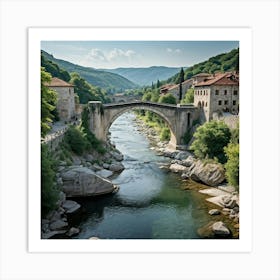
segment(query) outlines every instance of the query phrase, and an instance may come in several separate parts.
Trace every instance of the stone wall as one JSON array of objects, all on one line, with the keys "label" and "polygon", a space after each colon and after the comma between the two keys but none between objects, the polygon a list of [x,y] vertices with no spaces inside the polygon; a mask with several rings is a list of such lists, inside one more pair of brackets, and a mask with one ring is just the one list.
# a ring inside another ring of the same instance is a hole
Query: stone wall
[{"label": "stone wall", "polygon": [[75,109],[75,99],[74,88],[72,87],[52,87],[54,86],[50,87],[50,88],[56,91],[58,96],[57,107],[56,105],[57,109],[60,119],[60,120],[67,121],[69,121],[74,118],[76,114]]}]

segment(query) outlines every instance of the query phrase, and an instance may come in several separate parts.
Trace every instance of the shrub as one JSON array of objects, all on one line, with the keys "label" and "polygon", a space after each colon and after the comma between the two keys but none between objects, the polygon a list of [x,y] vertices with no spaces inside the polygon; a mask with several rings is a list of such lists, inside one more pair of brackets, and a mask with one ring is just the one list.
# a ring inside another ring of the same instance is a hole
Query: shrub
[{"label": "shrub", "polygon": [[170,138],[170,132],[169,128],[164,127],[161,131],[160,136],[160,140],[163,141],[168,141]]},{"label": "shrub", "polygon": [[54,209],[55,209],[56,202],[58,201],[58,197],[59,191],[56,186],[55,182],[56,162],[54,160],[47,146],[43,144],[42,146],[41,144],[41,214],[43,218],[50,211]]},{"label": "shrub", "polygon": [[239,187],[239,144],[230,143],[227,147],[224,148],[226,155],[227,159],[228,159],[225,165],[226,173],[226,177],[228,181],[229,184],[237,187],[238,185]]},{"label": "shrub", "polygon": [[228,144],[230,140],[231,136],[230,130],[227,125],[223,122],[219,121],[211,121],[197,128],[196,132],[194,134],[195,140],[192,144],[190,148],[198,158],[202,159],[207,158],[212,158],[217,157],[220,163],[226,163],[226,158],[224,149]]},{"label": "shrub", "polygon": [[70,147],[72,151],[78,155],[82,155],[89,145],[87,140],[85,134],[81,132],[82,131],[77,128],[78,127],[70,126],[65,135],[65,138]]}]

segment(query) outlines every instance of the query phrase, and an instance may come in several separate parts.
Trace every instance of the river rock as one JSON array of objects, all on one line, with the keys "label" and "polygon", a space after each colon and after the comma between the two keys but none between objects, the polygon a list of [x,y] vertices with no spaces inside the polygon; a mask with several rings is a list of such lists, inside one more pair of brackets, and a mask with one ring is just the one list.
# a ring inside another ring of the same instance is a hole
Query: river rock
[{"label": "river rock", "polygon": [[117,161],[122,161],[124,159],[123,155],[115,151],[112,151],[111,154],[113,158]]},{"label": "river rock", "polygon": [[181,164],[187,167],[191,167],[194,163],[194,157],[192,156],[188,156],[187,158],[181,161]]},{"label": "river rock", "polygon": [[65,210],[66,214],[72,214],[78,211],[79,209],[80,211],[81,205],[74,201],[70,200],[66,200],[63,204],[62,206]]},{"label": "river rock", "polygon": [[216,186],[225,180],[225,173],[224,169],[221,164],[215,163],[206,163],[206,164],[199,160],[192,165],[191,171],[190,178],[195,181],[202,182],[207,185],[212,186]]},{"label": "river rock", "polygon": [[109,170],[110,170],[114,172],[120,172],[124,170],[125,168],[123,164],[121,163],[113,163],[109,166]]},{"label": "river rock", "polygon": [[67,236],[71,237],[76,235],[81,231],[77,228],[73,227],[71,227],[67,233]]},{"label": "river rock", "polygon": [[174,164],[171,164],[169,168],[171,172],[178,173],[184,173],[188,171],[187,167],[184,166],[177,163],[172,163]]},{"label": "river rock", "polygon": [[95,171],[99,171],[103,169],[102,167],[95,163],[95,164],[92,165],[91,169]]},{"label": "river rock", "polygon": [[44,233],[42,233],[41,238],[44,239],[52,239],[65,238],[65,232],[66,234],[67,230],[54,230],[56,231],[51,231]]},{"label": "river rock", "polygon": [[217,221],[219,222],[215,222],[212,226],[212,229],[215,235],[220,236],[226,236],[230,235],[230,231],[222,221]]},{"label": "river rock", "polygon": [[61,220],[57,220],[55,221],[50,224],[50,228],[52,231],[57,230],[62,230],[66,228],[67,228],[68,224],[68,223]]},{"label": "river rock", "polygon": [[176,160],[183,160],[188,159],[186,158],[192,155],[188,152],[186,151],[180,151],[180,153],[179,151],[175,157]]},{"label": "river rock", "polygon": [[208,213],[211,215],[219,215],[220,213],[221,212],[217,209],[211,209],[211,211],[210,209]]},{"label": "river rock", "polygon": [[110,165],[111,164],[106,163],[102,163],[104,164],[102,165],[104,169],[109,169]]},{"label": "river rock", "polygon": [[230,238],[232,234],[225,224],[221,221],[217,221],[219,222],[211,222],[200,228],[197,231],[200,237],[205,238],[212,238],[210,239],[217,238]]},{"label": "river rock", "polygon": [[94,196],[104,194],[111,193],[115,190],[115,186],[109,181],[95,174],[91,169],[84,167],[69,167],[68,170],[62,173],[61,176],[63,180],[63,190],[67,197],[79,197]]},{"label": "river rock", "polygon": [[105,169],[99,171],[97,171],[96,174],[101,177],[106,178],[107,178],[113,175],[113,172],[109,170]]}]

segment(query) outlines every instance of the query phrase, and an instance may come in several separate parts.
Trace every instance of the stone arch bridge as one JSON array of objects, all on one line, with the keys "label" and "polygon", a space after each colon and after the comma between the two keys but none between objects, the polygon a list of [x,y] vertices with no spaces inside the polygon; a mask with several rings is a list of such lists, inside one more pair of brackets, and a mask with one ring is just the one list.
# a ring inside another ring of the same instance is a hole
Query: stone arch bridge
[{"label": "stone arch bridge", "polygon": [[99,140],[106,141],[109,129],[113,122],[121,115],[126,112],[137,109],[153,112],[161,117],[165,121],[169,128],[171,133],[171,138],[169,143],[169,147],[175,149],[175,148],[179,149],[184,146],[183,137],[186,132],[192,125],[193,121],[199,117],[198,109],[192,105],[184,105],[176,104],[178,105],[149,102],[139,101],[123,103],[107,104],[103,104],[99,101],[90,101],[88,104],[90,114],[89,115],[89,119],[90,129]]}]

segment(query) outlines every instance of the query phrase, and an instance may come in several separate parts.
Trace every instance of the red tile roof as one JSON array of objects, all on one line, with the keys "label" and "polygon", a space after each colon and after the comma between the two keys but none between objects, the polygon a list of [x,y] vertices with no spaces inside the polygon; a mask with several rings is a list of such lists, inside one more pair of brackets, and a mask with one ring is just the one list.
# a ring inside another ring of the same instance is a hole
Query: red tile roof
[{"label": "red tile roof", "polygon": [[196,87],[201,86],[220,85],[239,85],[239,79],[231,73],[219,73],[217,74],[216,74],[210,78],[200,82],[195,85]]},{"label": "red tile roof", "polygon": [[52,78],[50,83],[46,83],[47,86],[54,87],[74,87],[73,85],[62,80],[58,78],[54,77]]}]

